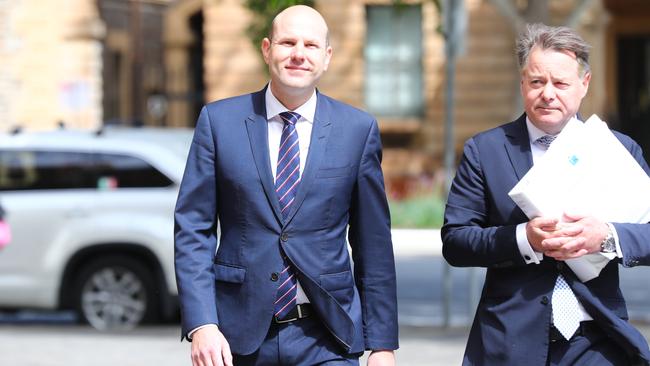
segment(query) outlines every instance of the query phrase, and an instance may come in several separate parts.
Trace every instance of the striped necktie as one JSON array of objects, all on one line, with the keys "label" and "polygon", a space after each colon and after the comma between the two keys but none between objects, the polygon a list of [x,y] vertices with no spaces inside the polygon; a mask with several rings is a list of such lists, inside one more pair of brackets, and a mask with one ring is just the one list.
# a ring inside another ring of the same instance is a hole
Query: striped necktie
[{"label": "striped necktie", "polygon": [[[298,136],[295,125],[301,116],[297,113],[293,112],[283,112],[279,114],[284,123],[284,126],[281,137],[277,164],[275,185],[277,197],[279,201],[283,219],[287,219],[292,204],[295,198],[297,189],[300,181],[300,153]],[[296,304],[297,288],[297,282],[294,271],[291,264],[281,249],[284,270],[280,274],[278,282],[280,283],[277,290],[276,299],[274,306],[276,318],[281,319],[285,317],[287,313],[293,309]]]},{"label": "striped necktie", "polygon": [[295,124],[301,117],[298,113],[292,112],[283,112],[279,114],[284,123],[284,126],[281,137],[277,163],[275,187],[277,196],[279,201],[283,219],[287,218],[291,206],[294,200],[300,179],[300,153],[298,136]]}]

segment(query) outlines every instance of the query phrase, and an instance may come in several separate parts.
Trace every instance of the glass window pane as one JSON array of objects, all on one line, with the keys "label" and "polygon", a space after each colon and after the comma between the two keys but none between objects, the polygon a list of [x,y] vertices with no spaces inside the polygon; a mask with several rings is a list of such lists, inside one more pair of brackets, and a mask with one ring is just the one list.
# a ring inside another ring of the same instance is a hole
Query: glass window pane
[{"label": "glass window pane", "polygon": [[421,115],[423,110],[422,75],[422,48],[421,9],[420,5],[405,6],[388,6],[379,5],[367,7],[367,43],[365,49],[366,70],[365,85],[366,106],[370,112],[380,116],[390,116],[401,117]]},{"label": "glass window pane", "polygon": [[139,158],[131,156],[118,154],[97,154],[97,165],[98,175],[97,186],[101,189],[131,188],[154,187],[165,187],[169,186],[173,183],[169,178],[145,161]]},{"label": "glass window pane", "polygon": [[30,190],[53,189],[72,189],[95,188],[95,180],[91,153],[52,151],[20,151],[6,150],[0,152],[0,190]]}]

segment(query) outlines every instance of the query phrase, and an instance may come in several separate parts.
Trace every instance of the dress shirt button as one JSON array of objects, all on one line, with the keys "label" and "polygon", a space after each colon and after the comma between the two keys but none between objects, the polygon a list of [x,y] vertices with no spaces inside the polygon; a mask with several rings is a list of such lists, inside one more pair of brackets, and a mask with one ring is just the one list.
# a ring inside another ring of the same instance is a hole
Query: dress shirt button
[{"label": "dress shirt button", "polygon": [[549,301],[549,298],[547,296],[543,296],[541,300],[541,304],[546,305],[548,305]]},{"label": "dress shirt button", "polygon": [[282,233],[280,239],[282,240],[280,241],[286,242],[288,240],[289,236],[287,233]]},{"label": "dress shirt button", "polygon": [[531,258],[529,255],[525,255],[524,258],[527,262],[528,261],[532,259]]},{"label": "dress shirt button", "polygon": [[271,281],[275,282],[278,281],[279,277],[279,274],[277,272],[273,272],[270,277]]}]

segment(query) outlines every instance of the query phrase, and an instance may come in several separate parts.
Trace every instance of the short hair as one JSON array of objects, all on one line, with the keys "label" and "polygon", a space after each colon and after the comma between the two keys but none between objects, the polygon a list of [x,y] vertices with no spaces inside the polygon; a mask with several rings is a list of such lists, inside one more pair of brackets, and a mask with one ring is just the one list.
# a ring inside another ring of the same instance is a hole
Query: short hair
[{"label": "short hair", "polygon": [[536,46],[544,50],[550,49],[556,51],[563,52],[570,52],[575,54],[579,69],[578,70],[580,78],[585,76],[591,70],[588,62],[590,46],[573,29],[563,26],[553,27],[545,25],[541,23],[527,24],[525,30],[518,38],[516,44],[516,51],[519,65],[522,70],[527,63],[531,50]]}]

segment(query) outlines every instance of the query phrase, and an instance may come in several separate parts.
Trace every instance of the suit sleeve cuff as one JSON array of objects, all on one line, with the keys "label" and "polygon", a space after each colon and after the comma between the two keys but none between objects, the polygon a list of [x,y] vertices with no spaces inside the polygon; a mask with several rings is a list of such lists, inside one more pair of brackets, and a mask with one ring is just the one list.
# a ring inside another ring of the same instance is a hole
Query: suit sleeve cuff
[{"label": "suit sleeve cuff", "polygon": [[188,332],[188,336],[187,337],[191,342],[193,334],[197,331],[203,328],[210,327],[217,327],[217,325],[215,324],[206,324],[195,328]]},{"label": "suit sleeve cuff", "polygon": [[516,235],[517,245],[521,255],[527,265],[532,263],[539,264],[542,259],[543,261],[543,253],[534,251],[532,247],[528,241],[526,233],[526,223],[521,223],[516,226]]}]

